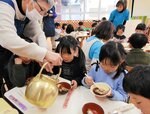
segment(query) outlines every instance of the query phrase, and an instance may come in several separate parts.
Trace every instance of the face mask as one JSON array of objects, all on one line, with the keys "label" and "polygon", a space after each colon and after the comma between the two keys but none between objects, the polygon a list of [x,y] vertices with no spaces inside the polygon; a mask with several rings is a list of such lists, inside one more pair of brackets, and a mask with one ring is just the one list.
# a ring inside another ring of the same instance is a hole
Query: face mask
[{"label": "face mask", "polygon": [[27,5],[26,13],[26,17],[29,18],[30,21],[34,21],[37,20],[35,21],[42,20],[43,16],[41,15],[40,14],[35,8],[32,10],[30,12]]}]

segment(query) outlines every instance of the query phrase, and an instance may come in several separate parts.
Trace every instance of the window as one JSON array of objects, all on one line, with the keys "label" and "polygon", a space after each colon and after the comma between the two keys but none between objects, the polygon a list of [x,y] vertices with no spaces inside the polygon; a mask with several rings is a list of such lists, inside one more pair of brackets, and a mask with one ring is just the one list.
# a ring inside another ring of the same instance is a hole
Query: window
[{"label": "window", "polygon": [[56,4],[56,11],[58,15],[57,20],[82,20],[97,19],[101,19],[102,17],[106,17],[108,20],[111,11],[115,9],[115,5],[118,0],[55,0]]}]

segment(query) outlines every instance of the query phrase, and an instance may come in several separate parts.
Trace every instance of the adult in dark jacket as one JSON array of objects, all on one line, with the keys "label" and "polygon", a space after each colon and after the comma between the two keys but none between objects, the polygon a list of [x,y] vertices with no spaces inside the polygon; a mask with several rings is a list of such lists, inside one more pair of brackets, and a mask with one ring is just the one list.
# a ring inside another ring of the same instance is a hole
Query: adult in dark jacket
[{"label": "adult in dark jacket", "polygon": [[47,38],[48,44],[53,46],[52,47],[52,48],[56,48],[55,37],[54,39],[55,33],[55,24],[54,20],[57,16],[56,12],[55,11],[55,6],[54,6],[47,12],[47,16],[43,17],[43,30]]}]

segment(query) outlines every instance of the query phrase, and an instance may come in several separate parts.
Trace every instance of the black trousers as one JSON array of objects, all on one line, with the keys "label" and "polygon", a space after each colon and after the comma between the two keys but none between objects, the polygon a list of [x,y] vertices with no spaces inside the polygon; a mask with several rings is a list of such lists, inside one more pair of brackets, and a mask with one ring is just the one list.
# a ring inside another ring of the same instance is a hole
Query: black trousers
[{"label": "black trousers", "polygon": [[7,83],[8,88],[11,88],[11,82],[10,82],[8,73],[7,69],[7,65],[11,56],[12,56],[12,52],[10,52],[10,51],[6,49],[1,46],[0,47],[0,96],[2,96],[3,92],[2,94],[2,89],[1,89],[3,85],[3,80],[4,78],[6,85]]}]

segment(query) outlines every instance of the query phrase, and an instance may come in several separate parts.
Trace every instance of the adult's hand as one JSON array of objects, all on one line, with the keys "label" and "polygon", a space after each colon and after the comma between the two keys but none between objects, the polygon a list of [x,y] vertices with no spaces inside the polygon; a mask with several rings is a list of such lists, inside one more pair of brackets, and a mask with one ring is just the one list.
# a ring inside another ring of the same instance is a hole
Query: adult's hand
[{"label": "adult's hand", "polygon": [[58,66],[62,65],[62,59],[60,55],[60,54],[49,51],[47,51],[46,55],[43,61],[43,63],[48,62],[48,64],[46,66],[46,70],[52,72],[53,65],[54,66]]}]

